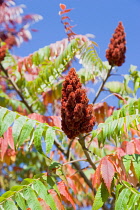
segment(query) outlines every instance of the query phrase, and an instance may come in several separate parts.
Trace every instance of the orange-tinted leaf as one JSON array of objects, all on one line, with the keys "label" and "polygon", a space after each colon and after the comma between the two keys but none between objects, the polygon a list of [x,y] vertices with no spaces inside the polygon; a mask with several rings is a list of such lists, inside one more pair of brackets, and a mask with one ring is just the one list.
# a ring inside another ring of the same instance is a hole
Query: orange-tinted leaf
[{"label": "orange-tinted leaf", "polygon": [[4,156],[8,147],[8,141],[6,139],[0,138],[1,146],[1,156],[2,162],[4,157]]},{"label": "orange-tinted leaf", "polygon": [[101,161],[101,174],[105,184],[106,184],[106,186],[109,192],[110,192],[111,183],[115,172],[115,169],[113,164],[109,159],[108,157],[104,157]]},{"label": "orange-tinted leaf", "polygon": [[122,159],[120,158],[126,155],[126,154],[122,148],[116,148],[116,152],[118,156],[119,159]]},{"label": "orange-tinted leaf", "polygon": [[39,201],[41,205],[43,210],[51,210],[47,203],[45,202],[46,201],[41,198],[38,198],[38,202]]},{"label": "orange-tinted leaf", "polygon": [[68,38],[69,37],[71,37],[77,34],[73,32],[69,32],[71,33],[67,33]]},{"label": "orange-tinted leaf", "polygon": [[31,113],[33,114],[29,114],[28,116],[31,120],[32,119],[36,120],[42,123],[47,123],[51,126],[56,126],[61,128],[61,121],[59,116],[45,116],[35,113]]},{"label": "orange-tinted leaf", "polygon": [[61,9],[61,10],[65,10],[66,9],[66,5],[65,4],[61,4],[61,2],[59,5]]},{"label": "orange-tinted leaf", "polygon": [[52,196],[56,204],[57,208],[57,209],[61,210],[65,210],[65,209],[61,202],[60,198],[57,194],[53,189],[51,189],[47,191],[52,195]]},{"label": "orange-tinted leaf", "polygon": [[136,175],[135,171],[134,164],[133,165],[131,161],[130,171],[133,173],[129,174],[128,175],[128,179],[129,183],[135,187],[136,187],[139,182],[139,181]]},{"label": "orange-tinted leaf", "polygon": [[69,12],[73,9],[66,9],[68,10],[59,11],[59,15],[61,15]]},{"label": "orange-tinted leaf", "polygon": [[68,32],[68,31],[72,32],[71,28],[76,27],[74,26],[67,26],[69,27],[65,27],[65,31]]},{"label": "orange-tinted leaf", "polygon": [[61,128],[61,121],[59,116],[49,116],[49,118],[52,122],[52,126],[56,126],[60,128]]},{"label": "orange-tinted leaf", "polygon": [[135,151],[136,154],[140,154],[140,140],[138,139],[134,139]]},{"label": "orange-tinted leaf", "polygon": [[121,148],[127,153],[125,154],[129,154],[130,155],[135,153],[135,149],[134,144],[133,142],[123,141],[122,146],[121,144]]},{"label": "orange-tinted leaf", "polygon": [[58,187],[60,194],[64,196],[72,205],[75,210],[76,208],[76,207],[73,199],[69,192],[67,187],[66,186],[63,181],[61,181],[58,183]]},{"label": "orange-tinted leaf", "polygon": [[101,103],[94,104],[93,107],[93,114],[95,115],[96,119],[97,122],[99,123],[103,123],[105,121],[106,117],[110,117],[108,116],[112,115],[113,112],[115,107],[111,106],[110,106],[105,102],[99,102]]},{"label": "orange-tinted leaf", "polygon": [[11,127],[9,128],[8,129],[4,134],[4,137],[5,141],[8,141],[8,144],[12,150],[15,150],[14,145],[14,140],[12,134],[12,128]]},{"label": "orange-tinted leaf", "polygon": [[70,25],[70,23],[68,22],[63,22],[64,25]]},{"label": "orange-tinted leaf", "polygon": [[132,128],[130,128],[131,134],[133,138],[136,134],[137,135],[140,136],[140,125],[137,125],[137,130]]},{"label": "orange-tinted leaf", "polygon": [[100,186],[101,182],[101,170],[100,172],[101,168],[101,164],[99,164],[95,172],[92,176],[92,184],[94,188],[98,188]]},{"label": "orange-tinted leaf", "polygon": [[77,191],[76,186],[73,179],[71,178],[73,177],[67,177],[67,180],[69,185],[74,192],[76,195],[77,193]]},{"label": "orange-tinted leaf", "polygon": [[71,19],[67,16],[63,16],[62,18],[61,16],[61,20],[69,19],[69,20]]},{"label": "orange-tinted leaf", "polygon": [[117,93],[113,93],[113,95],[117,97],[118,99],[123,100],[124,104],[127,104],[127,102],[121,95]]}]

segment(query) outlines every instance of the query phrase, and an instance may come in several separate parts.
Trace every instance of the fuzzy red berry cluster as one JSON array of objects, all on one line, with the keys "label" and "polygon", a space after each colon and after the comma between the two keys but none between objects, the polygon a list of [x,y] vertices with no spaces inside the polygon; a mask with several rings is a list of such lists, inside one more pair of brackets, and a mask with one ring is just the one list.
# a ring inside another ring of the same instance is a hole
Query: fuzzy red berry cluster
[{"label": "fuzzy red berry cluster", "polygon": [[0,62],[3,61],[6,54],[7,47],[8,46],[4,45],[0,47]]},{"label": "fuzzy red berry cluster", "polygon": [[112,38],[110,40],[109,49],[106,50],[106,57],[108,61],[111,66],[121,66],[125,61],[126,44],[125,37],[124,26],[123,28],[122,22],[119,22],[119,23],[116,29],[115,30],[115,31]]},{"label": "fuzzy red berry cluster", "polygon": [[62,91],[61,108],[62,125],[62,129],[68,137],[68,138],[72,139],[78,136],[80,135],[78,134],[86,133],[90,132],[95,124],[95,117],[93,116],[92,105],[88,105],[89,100],[88,99],[86,95],[86,90],[82,89],[82,85],[74,68],[71,68],[63,83]]}]

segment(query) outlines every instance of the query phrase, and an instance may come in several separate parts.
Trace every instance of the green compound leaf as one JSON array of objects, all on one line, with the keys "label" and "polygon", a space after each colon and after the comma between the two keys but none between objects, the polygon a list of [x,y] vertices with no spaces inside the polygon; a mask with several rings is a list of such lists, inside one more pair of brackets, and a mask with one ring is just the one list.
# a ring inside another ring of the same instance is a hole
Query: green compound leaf
[{"label": "green compound leaf", "polygon": [[136,208],[137,203],[139,203],[138,199],[139,200],[140,199],[140,195],[136,194],[133,194],[130,199],[128,203],[128,208],[129,210],[134,209],[135,210]]},{"label": "green compound leaf", "polygon": [[119,195],[119,196],[115,204],[115,210],[126,210],[127,208],[127,204],[130,199],[130,195],[131,193],[130,189],[124,188],[126,189],[123,189]]},{"label": "green compound leaf", "polygon": [[3,205],[4,210],[18,210],[17,206],[15,205],[14,201],[10,200],[6,200]]},{"label": "green compound leaf", "polygon": [[133,157],[132,162],[134,166],[134,171],[135,169],[136,176],[140,182],[140,155],[136,154],[134,154]]},{"label": "green compound leaf", "polygon": [[42,210],[42,208],[40,204],[34,191],[31,187],[26,187],[28,188],[24,189],[23,194],[23,196],[27,203],[29,207],[30,208],[34,210]]},{"label": "green compound leaf", "polygon": [[7,109],[5,108],[0,107],[0,132],[1,134],[1,129],[2,121],[4,116],[7,111]]},{"label": "green compound leaf", "polygon": [[17,114],[14,112],[10,112],[6,114],[3,119],[1,126],[0,132],[0,136],[2,136],[7,129],[11,126],[14,121]]},{"label": "green compound leaf", "polygon": [[107,199],[109,195],[108,191],[103,182],[98,189],[96,195],[94,199],[94,204],[93,202],[92,210],[98,210],[102,207],[104,203]]},{"label": "green compound leaf", "polygon": [[24,199],[21,195],[20,193],[16,193],[14,199],[15,197],[15,201],[16,201],[18,206],[23,210],[24,210],[28,209],[26,208],[26,204]]},{"label": "green compound leaf", "polygon": [[20,117],[17,119],[16,119],[12,128],[12,133],[14,140],[14,142],[15,146],[16,146],[20,133],[23,126],[26,120],[26,117],[22,116]]},{"label": "green compound leaf", "polygon": [[35,190],[39,197],[46,201],[46,203],[50,206],[52,210],[56,210],[56,206],[54,201],[51,195],[49,194],[48,194],[46,186],[40,181],[38,180],[36,180],[33,184],[32,186],[34,190]]},{"label": "green compound leaf", "polygon": [[18,146],[22,145],[22,144],[30,135],[32,130],[33,130],[36,123],[36,122],[32,120],[28,120],[23,126],[21,132],[18,142]]},{"label": "green compound leaf", "polygon": [[129,171],[132,159],[132,155],[127,155],[123,156],[123,161],[127,174]]},{"label": "green compound leaf", "polygon": [[34,132],[34,145],[38,152],[43,153],[42,147],[41,140],[43,134],[44,128],[45,130],[45,125],[43,124],[39,124],[36,128]]},{"label": "green compound leaf", "polygon": [[46,132],[45,138],[46,146],[46,153],[49,153],[51,150],[54,143],[55,135],[55,131],[53,127],[49,127]]}]

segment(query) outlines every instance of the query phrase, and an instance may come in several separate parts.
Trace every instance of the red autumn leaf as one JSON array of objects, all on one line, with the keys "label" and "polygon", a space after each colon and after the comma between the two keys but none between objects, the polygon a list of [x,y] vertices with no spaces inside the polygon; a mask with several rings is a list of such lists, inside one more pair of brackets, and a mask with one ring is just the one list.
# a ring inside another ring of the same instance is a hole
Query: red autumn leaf
[{"label": "red autumn leaf", "polygon": [[59,11],[59,15],[62,15],[71,11],[73,9],[66,9],[68,10]]},{"label": "red autumn leaf", "polygon": [[118,156],[119,159],[122,159],[120,158],[126,155],[126,154],[122,148],[116,148],[116,152]]},{"label": "red autumn leaf", "polygon": [[62,181],[58,183],[58,187],[60,194],[64,196],[72,205],[75,210],[76,208],[76,207],[73,199],[69,192],[67,187],[66,186],[63,181]]},{"label": "red autumn leaf", "polygon": [[93,187],[98,188],[100,186],[101,182],[101,171],[100,173],[101,168],[101,164],[99,164],[95,172],[92,176],[92,183]]},{"label": "red autumn leaf", "polygon": [[121,144],[121,148],[126,152],[126,154],[130,155],[135,153],[135,149],[134,144],[133,142],[123,141],[122,146]]},{"label": "red autumn leaf", "polygon": [[61,202],[60,198],[57,194],[53,189],[51,189],[47,191],[52,195],[52,196],[54,200],[57,207],[57,209],[61,210],[65,210],[64,207]]},{"label": "red autumn leaf", "polygon": [[31,113],[33,114],[29,114],[28,116],[31,120],[32,119],[36,120],[42,123],[47,123],[51,126],[56,126],[60,128],[61,128],[61,121],[59,116],[45,116],[35,113]]},{"label": "red autumn leaf", "polygon": [[101,161],[101,174],[105,184],[106,184],[106,186],[109,192],[110,192],[111,183],[115,172],[115,169],[113,164],[109,159],[108,157],[104,157]]},{"label": "red autumn leaf", "polygon": [[69,20],[71,19],[67,16],[63,16],[62,18],[61,16],[61,20],[69,19]]},{"label": "red autumn leaf", "polygon": [[140,125],[137,125],[137,130],[132,128],[130,128],[131,134],[133,138],[136,134],[137,135],[140,136]]},{"label": "red autumn leaf", "polygon": [[140,140],[136,139],[134,139],[135,151],[136,154],[140,154]]},{"label": "red autumn leaf", "polygon": [[8,141],[6,139],[2,138],[0,138],[1,146],[1,156],[2,162],[4,157],[4,156],[8,147]]},{"label": "red autumn leaf", "polygon": [[61,10],[65,10],[66,9],[66,5],[65,4],[61,4],[61,2],[59,5]]},{"label": "red autumn leaf", "polygon": [[69,37],[73,37],[71,36],[77,35],[73,32],[69,32],[71,33],[67,33],[68,38]]},{"label": "red autumn leaf", "polygon": [[52,120],[52,126],[55,126],[61,128],[61,121],[59,116],[49,116],[49,119]]},{"label": "red autumn leaf", "polygon": [[76,27],[74,26],[70,26],[66,27],[65,25],[65,29],[67,33],[68,31],[72,32],[71,28]]},{"label": "red autumn leaf", "polygon": [[67,180],[69,185],[76,195],[78,193],[76,187],[76,186],[73,179],[71,178],[73,177],[67,177]]},{"label": "red autumn leaf", "polygon": [[5,141],[9,142],[8,143],[8,144],[12,150],[15,150],[14,145],[14,140],[12,134],[12,128],[11,127],[9,128],[8,129],[4,134],[4,137]]},{"label": "red autumn leaf", "polygon": [[47,203],[45,202],[46,201],[41,198],[38,198],[38,202],[39,201],[41,205],[43,210],[51,210]]},{"label": "red autumn leaf", "polygon": [[70,23],[68,22],[63,22],[64,25],[70,25]]}]

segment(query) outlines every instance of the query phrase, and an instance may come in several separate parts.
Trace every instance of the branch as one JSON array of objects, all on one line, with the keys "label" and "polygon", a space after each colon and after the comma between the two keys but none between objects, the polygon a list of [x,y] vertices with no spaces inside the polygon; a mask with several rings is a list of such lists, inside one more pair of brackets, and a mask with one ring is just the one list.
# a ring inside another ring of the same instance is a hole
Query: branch
[{"label": "branch", "polygon": [[88,159],[86,158],[82,158],[84,159],[80,159],[67,162],[63,164],[63,166],[69,164],[76,162],[82,161],[86,161]]},{"label": "branch", "polygon": [[6,75],[6,78],[11,84],[20,97],[21,97],[22,101],[31,113],[35,113],[34,112],[31,106],[30,107],[28,103],[24,98],[24,97],[21,92],[17,85],[16,84],[9,75],[7,69],[6,71],[0,62],[0,68],[2,72]]},{"label": "branch", "polygon": [[94,170],[96,170],[96,167],[91,158],[88,152],[88,150],[85,145],[85,138],[81,137],[83,138],[79,138],[79,142],[82,148],[87,159],[87,160]]},{"label": "branch", "polygon": [[[72,162],[72,164],[79,172],[79,173],[89,187],[93,192],[94,194],[95,192],[95,191],[92,185],[92,184],[85,174],[81,169],[79,165],[75,162]],[[63,153],[66,158],[68,158],[67,155],[67,151],[65,151],[65,149],[55,138],[55,142],[54,142],[56,147]],[[70,161],[74,161],[74,159],[72,158],[70,158]]]},{"label": "branch", "polygon": [[[6,71],[2,65],[3,64],[0,64],[0,68],[4,73],[11,84],[20,97],[21,97],[22,101],[26,106],[31,113],[34,113],[33,109],[31,109],[33,108],[29,106],[27,101],[24,98],[24,97],[19,89],[16,84],[9,75],[7,71]],[[93,192],[93,194],[95,190],[94,190],[91,182],[90,181],[81,169],[79,165],[75,161],[73,158],[70,158],[70,160],[72,164],[76,169],[77,171],[78,169],[79,173],[84,180],[85,182]],[[65,151],[65,149],[55,138],[55,142],[54,142],[58,150],[60,150],[64,155],[68,160],[69,153],[69,149],[68,151]],[[70,150],[71,145],[70,143],[69,148]]]},{"label": "branch", "polygon": [[111,67],[108,72],[105,78],[99,88],[93,101],[93,105],[95,103],[100,94],[103,89],[104,85],[109,77],[110,77],[110,73],[113,67],[111,65]]},{"label": "branch", "polygon": [[72,139],[69,144],[68,147],[67,152],[67,156],[69,160],[70,153],[70,149],[74,140],[75,139]]}]

